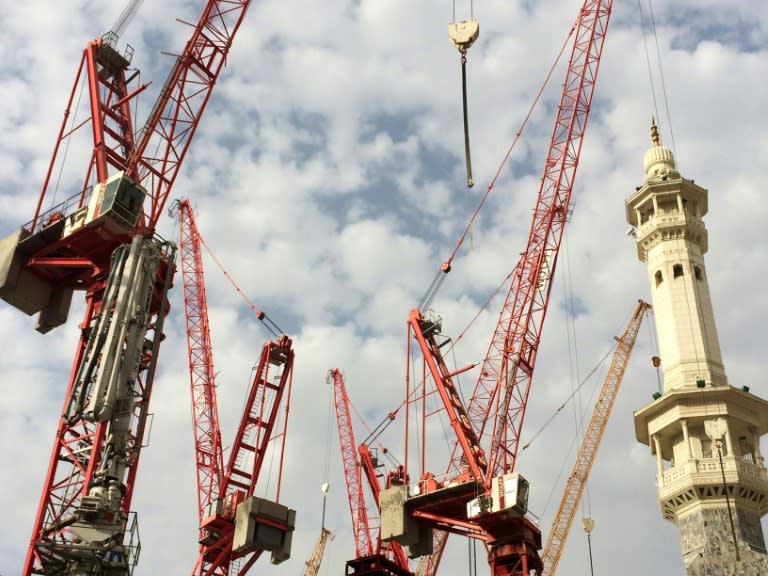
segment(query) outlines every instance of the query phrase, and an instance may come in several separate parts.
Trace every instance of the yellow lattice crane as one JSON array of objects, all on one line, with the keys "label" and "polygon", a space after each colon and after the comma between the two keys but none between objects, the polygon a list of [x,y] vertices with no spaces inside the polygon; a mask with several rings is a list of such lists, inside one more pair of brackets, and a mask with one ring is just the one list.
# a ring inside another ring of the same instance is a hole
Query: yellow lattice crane
[{"label": "yellow lattice crane", "polygon": [[317,576],[319,571],[325,548],[327,541],[333,538],[333,534],[327,529],[323,527],[311,555],[307,561],[304,576]]},{"label": "yellow lattice crane", "polygon": [[543,569],[542,576],[554,576],[569,531],[606,426],[643,318],[651,306],[641,300],[635,308],[621,337],[617,337],[617,344],[590,421],[583,438],[578,452],[576,461],[571,471],[557,512],[553,520],[547,541],[542,552]]},{"label": "yellow lattice crane", "polygon": [[312,553],[306,562],[306,566],[304,576],[317,576],[320,568],[323,557],[326,544],[329,539],[333,539],[334,535],[324,526],[326,497],[330,485],[327,482],[322,485],[323,499],[322,521],[321,532],[316,542]]}]

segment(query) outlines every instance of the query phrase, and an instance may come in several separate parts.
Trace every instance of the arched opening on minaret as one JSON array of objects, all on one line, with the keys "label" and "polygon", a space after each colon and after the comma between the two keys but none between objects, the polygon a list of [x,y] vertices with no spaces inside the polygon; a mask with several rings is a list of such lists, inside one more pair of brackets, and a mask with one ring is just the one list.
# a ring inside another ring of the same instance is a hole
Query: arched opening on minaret
[{"label": "arched opening on minaret", "polygon": [[701,267],[697,266],[694,266],[694,273],[696,280],[702,281],[703,279],[703,273]]},{"label": "arched opening on minaret", "polygon": [[673,265],[673,278],[678,278],[683,276],[683,268],[682,264],[677,264]]},{"label": "arched opening on minaret", "polygon": [[663,275],[661,271],[662,270],[657,270],[655,274],[655,285],[658,287],[663,281]]},{"label": "arched opening on minaret", "polygon": [[745,435],[741,435],[738,439],[740,455],[744,461],[754,464],[756,463],[756,460],[754,452],[754,446],[750,438]]}]

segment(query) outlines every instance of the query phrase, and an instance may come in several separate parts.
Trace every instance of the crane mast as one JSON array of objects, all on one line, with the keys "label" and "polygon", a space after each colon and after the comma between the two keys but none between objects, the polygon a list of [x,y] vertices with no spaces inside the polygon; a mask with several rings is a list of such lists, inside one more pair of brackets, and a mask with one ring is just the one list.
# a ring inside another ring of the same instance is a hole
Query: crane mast
[{"label": "crane mast", "polygon": [[400,545],[396,542],[381,543],[380,530],[373,531],[369,522],[362,483],[362,475],[364,474],[377,507],[381,490],[376,470],[376,464],[368,446],[363,443],[355,448],[356,444],[350,414],[350,404],[343,376],[339,368],[330,370],[329,379],[333,387],[333,396],[343,463],[355,541],[355,558],[348,561],[346,565],[346,573],[351,575],[370,576],[413,576],[409,569],[407,556]]},{"label": "crane mast", "polygon": [[[522,255],[512,274],[512,280],[476,384],[466,408],[452,379],[472,365],[450,373],[439,350],[447,342],[440,334],[442,320],[416,308],[408,318],[408,358],[412,340],[421,349],[424,370],[408,367],[407,379],[422,372],[430,375],[457,439],[445,478],[439,479],[425,469],[424,455],[429,453],[422,433],[419,452],[422,456],[419,484],[392,490],[382,505],[382,526],[386,515],[388,526],[386,537],[408,545],[415,556],[431,556],[427,569],[435,571],[448,532],[481,539],[488,545],[490,569],[495,576],[539,574],[543,567],[537,550],[541,548],[540,528],[526,516],[528,483],[514,471],[520,435],[562,235],[571,209],[571,196],[613,0],[585,0],[573,29],[574,41],[527,239]],[[422,406],[422,420],[428,415]]]},{"label": "crane mast", "polygon": [[[173,205],[180,223],[179,237],[186,323],[198,494],[199,552],[192,572],[194,576],[245,575],[265,550],[272,551],[272,563],[280,563],[290,556],[292,533],[295,523],[295,512],[277,502],[254,496],[262,467],[271,446],[277,444],[278,463],[277,500],[279,493],[294,355],[291,339],[283,334],[264,344],[252,378],[229,458],[224,467],[214,380],[213,358],[201,250],[201,238],[190,202],[184,198]],[[285,417],[282,428],[277,424],[285,397]]]},{"label": "crane mast", "polygon": [[34,532],[27,558],[26,574],[111,575],[131,574],[140,550],[135,515],[129,508],[140,456],[165,314],[168,310],[167,289],[171,282],[176,246],[136,235],[131,242],[117,248],[113,254],[109,277],[98,303],[88,298],[86,312],[93,320],[84,331],[66,396],[44,494],[38,512],[39,531]]},{"label": "crane mast", "polygon": [[556,514],[552,522],[548,537],[541,556],[544,568],[543,575],[554,576],[566,540],[575,515],[619,389],[644,316],[650,308],[649,304],[639,301],[632,313],[622,335],[617,338],[617,344],[589,423],[586,429]]},{"label": "crane mast", "polygon": [[[22,574],[121,575],[130,573],[138,552],[135,517],[130,509],[165,316],[168,311],[167,293],[174,274],[175,246],[154,237],[156,225],[250,0],[208,0],[162,89],[142,130],[136,135],[131,111],[134,100],[148,86],[136,84],[137,73],[128,74],[133,49],[117,50],[117,36],[113,31],[86,43],[31,221],[0,241],[0,298],[29,315],[38,314],[36,329],[44,333],[66,322],[74,290],[85,290],[86,307],[48,469]],[[54,170],[64,165],[69,139],[80,133],[90,141],[81,182],[67,199],[52,206]],[[81,83],[87,95],[88,118],[69,130],[68,123]]]}]

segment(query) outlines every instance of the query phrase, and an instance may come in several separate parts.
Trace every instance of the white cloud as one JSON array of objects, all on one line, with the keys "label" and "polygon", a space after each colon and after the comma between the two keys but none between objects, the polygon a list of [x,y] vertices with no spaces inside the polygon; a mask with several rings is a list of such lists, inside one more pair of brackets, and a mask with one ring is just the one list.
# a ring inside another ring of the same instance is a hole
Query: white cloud
[{"label": "white cloud", "polygon": [[[343,368],[352,402],[373,427],[403,400],[406,318],[453,247],[469,214],[495,172],[577,12],[579,2],[560,0],[530,3],[489,2],[476,6],[482,34],[468,57],[471,144],[476,186],[471,192],[465,187],[458,55],[447,40],[448,9],[439,3],[266,1],[251,6],[175,187],[174,197],[190,196],[205,240],[251,300],[293,336],[297,353],[282,500],[300,511],[292,559],[278,569],[262,559],[259,570],[300,572],[320,529],[321,482],[331,480],[326,522],[338,536],[329,545],[321,574],[338,574],[354,551],[334,430],[329,424],[328,369]],[[765,312],[766,204],[762,199],[768,143],[762,118],[767,89],[765,41],[768,7],[754,0],[731,5],[726,19],[718,2],[684,1],[655,5],[667,95],[663,99],[657,71],[654,80],[659,111],[654,109],[637,6],[615,5],[574,193],[575,210],[562,249],[523,436],[532,436],[604,352],[638,297],[649,298],[644,268],[625,234],[624,201],[641,182],[650,115],[660,115],[664,144],[673,145],[665,108],[669,104],[676,155],[683,174],[709,189],[710,250],[707,263],[720,339],[731,383],[759,393]],[[84,43],[110,25],[118,13],[87,2],[42,0],[6,6],[0,30],[0,132],[0,237],[30,219]],[[0,311],[4,397],[0,410],[0,440],[6,464],[0,468],[0,505],[9,520],[0,525],[0,573],[20,572],[76,343],[81,293],[67,325],[44,337],[33,332],[33,320],[4,304]],[[655,463],[647,448],[635,443],[632,412],[647,403],[656,387],[647,329],[643,330],[591,477],[591,513],[598,523],[592,539],[596,571],[627,574],[683,573],[676,529],[660,517],[655,491]],[[152,405],[152,444],[143,452],[135,499],[144,546],[138,574],[190,569],[195,558],[195,489],[180,281],[177,277]],[[553,79],[436,299],[446,333],[456,338],[517,259],[526,235],[563,72],[560,67]],[[209,258],[205,262],[223,436],[230,443],[251,369],[266,335]],[[171,60],[159,50],[178,51],[190,30],[173,19],[193,20],[200,9],[196,1],[146,3],[123,38],[135,48],[134,62],[150,85],[138,110],[146,115]],[[562,414],[521,457],[520,464],[533,482],[532,503],[546,528],[557,503],[543,510],[548,493],[560,494],[556,478],[573,435],[573,414]],[[501,302],[498,297],[455,348],[457,365],[481,360]],[[587,573],[586,543],[575,525],[559,570]],[[83,179],[82,145],[71,148],[58,200]],[[466,544],[455,538],[440,573],[447,576],[466,573]],[[400,417],[381,439],[394,455],[403,455]],[[560,303],[572,299],[580,303],[574,338]],[[174,239],[174,223],[164,217],[160,233]]]}]

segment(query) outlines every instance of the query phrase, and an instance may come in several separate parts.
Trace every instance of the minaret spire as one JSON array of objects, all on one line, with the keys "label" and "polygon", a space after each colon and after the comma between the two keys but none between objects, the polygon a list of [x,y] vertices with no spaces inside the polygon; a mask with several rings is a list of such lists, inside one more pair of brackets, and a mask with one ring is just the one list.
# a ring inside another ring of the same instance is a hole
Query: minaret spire
[{"label": "minaret spire", "polygon": [[748,385],[738,389],[728,385],[717,333],[704,258],[708,248],[708,235],[703,219],[708,210],[707,191],[679,174],[672,151],[661,144],[656,123],[652,119],[651,132],[652,146],[643,154],[644,182],[626,201],[626,218],[633,228],[639,259],[646,264],[654,311],[663,373],[663,395],[656,394],[652,403],[634,413],[637,441],[649,446],[657,461],[657,483],[662,515],[679,526],[686,576],[703,576],[711,574],[759,576],[768,573],[768,560],[760,518],[768,512],[768,474],[759,447],[760,437],[768,432],[768,402],[750,393]]},{"label": "minaret spire", "polygon": [[660,141],[659,136],[658,129],[655,122],[655,118],[652,117],[651,134],[652,143],[657,146],[660,145]]}]

